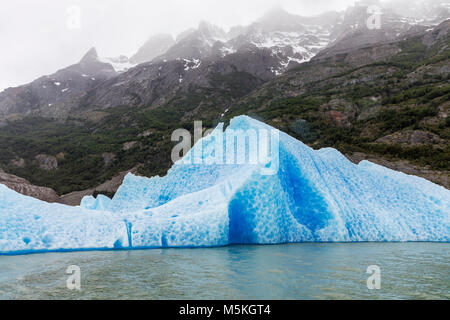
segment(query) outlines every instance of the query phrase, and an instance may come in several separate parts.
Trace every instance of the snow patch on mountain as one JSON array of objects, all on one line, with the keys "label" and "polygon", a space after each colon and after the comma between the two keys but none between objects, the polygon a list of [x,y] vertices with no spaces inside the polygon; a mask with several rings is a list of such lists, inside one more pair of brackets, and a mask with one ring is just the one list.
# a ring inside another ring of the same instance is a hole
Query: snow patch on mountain
[{"label": "snow patch on mountain", "polygon": [[184,63],[184,70],[187,71],[198,69],[202,63],[200,59],[176,59],[179,61],[183,61]]}]

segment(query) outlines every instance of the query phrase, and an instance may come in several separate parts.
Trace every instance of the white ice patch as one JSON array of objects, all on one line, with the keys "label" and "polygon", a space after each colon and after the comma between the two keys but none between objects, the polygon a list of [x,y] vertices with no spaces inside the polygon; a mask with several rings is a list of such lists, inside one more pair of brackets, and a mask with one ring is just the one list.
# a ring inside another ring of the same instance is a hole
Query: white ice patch
[{"label": "white ice patch", "polygon": [[187,71],[194,70],[200,67],[201,63],[202,63],[201,60],[197,59],[191,59],[193,60],[186,59],[182,59],[184,62],[184,70]]}]

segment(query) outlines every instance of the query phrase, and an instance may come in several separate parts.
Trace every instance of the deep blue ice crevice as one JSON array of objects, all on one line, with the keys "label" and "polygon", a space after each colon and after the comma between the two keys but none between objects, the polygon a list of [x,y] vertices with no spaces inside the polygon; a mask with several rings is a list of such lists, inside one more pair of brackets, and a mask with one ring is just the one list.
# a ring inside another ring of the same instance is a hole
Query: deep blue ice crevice
[{"label": "deep blue ice crevice", "polygon": [[128,243],[128,247],[131,248],[133,247],[132,234],[132,223],[127,221],[125,218],[124,223],[126,228],[127,234]]}]

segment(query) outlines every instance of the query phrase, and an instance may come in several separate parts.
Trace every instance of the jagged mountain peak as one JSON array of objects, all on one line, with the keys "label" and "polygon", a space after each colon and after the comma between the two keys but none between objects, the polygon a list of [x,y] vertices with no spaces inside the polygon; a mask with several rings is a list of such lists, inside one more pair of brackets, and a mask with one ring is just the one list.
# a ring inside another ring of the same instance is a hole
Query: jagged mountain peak
[{"label": "jagged mountain peak", "polygon": [[173,45],[165,52],[154,59],[158,61],[184,59],[202,59],[213,55],[215,44],[218,42],[227,42],[227,33],[221,28],[207,21],[203,20],[200,21],[197,29],[189,29],[179,35]]},{"label": "jagged mountain peak", "polygon": [[83,57],[80,61],[80,63],[83,63],[97,61],[98,59],[98,55],[97,51],[95,47],[93,47],[88,50],[88,51]]}]

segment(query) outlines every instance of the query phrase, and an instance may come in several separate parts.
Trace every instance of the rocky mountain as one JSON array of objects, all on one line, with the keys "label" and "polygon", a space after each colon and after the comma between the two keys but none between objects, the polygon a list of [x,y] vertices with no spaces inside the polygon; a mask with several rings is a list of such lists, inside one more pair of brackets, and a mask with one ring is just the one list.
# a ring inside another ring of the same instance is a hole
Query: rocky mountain
[{"label": "rocky mountain", "polygon": [[77,107],[81,96],[94,87],[106,80],[115,77],[117,73],[112,66],[99,60],[96,50],[93,47],[80,61],[80,62],[58,71],[52,75],[44,76],[27,85],[7,89],[0,93],[0,117],[16,114],[33,115],[38,115],[55,118],[66,117],[70,110]]},{"label": "rocky mountain", "polygon": [[[203,91],[219,86],[224,88],[226,94],[230,92],[229,83],[218,83],[222,81],[229,82],[231,76],[238,73],[242,82],[238,89],[239,93],[230,93],[233,97],[245,95],[262,83],[272,79],[294,65],[308,60],[330,42],[329,36],[331,32],[330,16],[336,17],[336,13],[314,18],[304,18],[290,14],[282,10],[274,10],[253,24],[236,32],[236,27],[228,33],[207,22],[201,22],[198,29],[187,31],[168,49],[171,40],[170,36],[159,36],[151,38],[131,59],[101,59],[94,53],[90,52],[85,56],[98,63],[109,64],[115,72],[115,76],[110,77],[86,90],[69,97],[71,104],[57,97],[47,104],[52,108],[36,108],[34,114],[47,117],[62,118],[92,109],[103,109],[125,105],[142,107],[151,105],[159,106],[194,88]],[[130,69],[121,66],[140,62],[144,62]],[[229,105],[233,100],[224,101],[223,109]],[[156,53],[164,51],[162,55],[155,57]],[[153,59],[150,63],[143,61]]]},{"label": "rocky mountain", "polygon": [[[72,193],[68,199],[74,204],[83,192],[105,191],[95,188],[140,164],[136,172],[149,176],[164,175],[171,165],[172,131],[179,128],[192,129],[194,120],[200,120],[209,128],[236,115],[248,114],[282,130],[315,148],[335,147],[356,163],[364,158],[404,172],[425,177],[449,188],[450,182],[449,78],[449,21],[448,7],[438,4],[429,12],[403,14],[395,6],[382,7],[381,29],[367,29],[368,6],[380,4],[374,0],[358,3],[344,12],[333,12],[314,17],[301,17],[276,8],[249,26],[238,26],[227,32],[206,22],[179,35],[175,40],[168,36],[152,37],[133,58],[106,59],[99,57],[93,49],[77,64],[21,87],[8,89],[0,94],[0,164],[6,172],[26,178],[33,184],[51,187],[60,195]],[[52,170],[43,169],[42,159],[50,160]]]},{"label": "rocky mountain", "polygon": [[329,13],[313,18],[294,15],[287,12],[280,8],[276,8],[249,26],[232,32],[237,35],[225,44],[223,52],[232,52],[241,50],[243,48],[266,48],[271,50],[273,54],[280,57],[280,64],[273,66],[273,72],[278,75],[282,73],[292,66],[309,60],[332,41],[332,32],[339,14],[337,13]]},{"label": "rocky mountain", "polygon": [[[449,16],[447,6],[437,4],[429,13],[428,19],[399,15],[394,8],[384,7],[377,1],[359,1],[355,6],[342,13],[331,12],[315,17],[304,17],[291,14],[280,8],[275,8],[249,26],[238,26],[227,32],[207,22],[201,22],[197,29],[187,30],[174,40],[171,35],[157,35],[149,39],[133,57],[99,58],[95,49],[91,49],[79,63],[20,87],[7,89],[0,94],[0,118],[15,114],[30,114],[53,118],[64,119],[71,115],[98,108],[102,109],[126,105],[143,107],[151,105],[160,106],[186,91],[212,89],[219,78],[237,73],[245,73],[247,79],[240,94],[246,94],[257,85],[272,79],[320,54],[322,56],[347,51],[377,43],[395,41],[410,35],[423,32]],[[380,7],[381,28],[372,30],[367,27],[367,21],[372,13],[368,8],[375,5]],[[225,87],[229,84],[219,84]]]},{"label": "rocky mountain", "polygon": [[157,59],[162,60],[187,59],[192,60],[219,59],[231,54],[242,52],[250,52],[268,48],[277,59],[270,67],[273,74],[278,75],[287,70],[289,65],[301,63],[310,59],[331,42],[331,35],[335,21],[338,17],[339,13],[330,13],[315,17],[303,17],[291,14],[280,8],[275,8],[255,22],[248,26],[237,26],[227,32],[207,22],[200,22],[198,29],[186,31],[169,50]]},{"label": "rocky mountain", "polygon": [[[233,98],[241,97],[273,77],[269,66],[276,61],[269,51],[259,50],[257,52],[247,53],[239,53],[215,60],[180,59],[142,64],[125,73],[107,81],[87,93],[82,104],[90,108],[101,109],[123,106],[148,107],[157,107],[169,103],[180,96],[198,90],[198,93],[210,90],[216,87],[222,87],[223,93],[229,97],[225,100],[225,105],[232,102]],[[236,76],[234,85],[230,83],[232,75]],[[216,91],[215,95],[222,95],[221,92]],[[238,82],[242,85],[237,87]]]},{"label": "rocky mountain", "polygon": [[163,54],[156,59],[158,60],[195,59],[203,59],[209,57],[214,54],[215,44],[218,43],[227,41],[227,35],[224,30],[206,21],[201,21],[197,29],[186,31],[182,36],[177,39],[176,43]]}]

